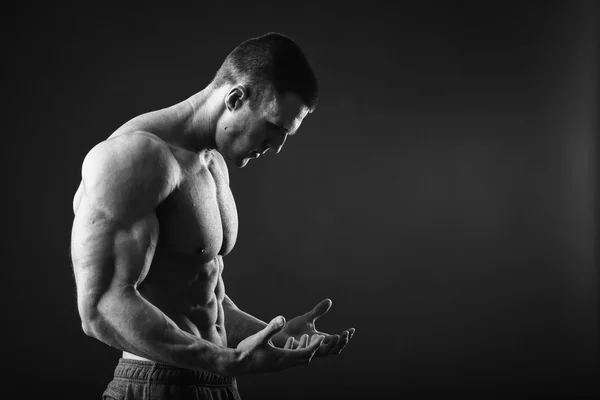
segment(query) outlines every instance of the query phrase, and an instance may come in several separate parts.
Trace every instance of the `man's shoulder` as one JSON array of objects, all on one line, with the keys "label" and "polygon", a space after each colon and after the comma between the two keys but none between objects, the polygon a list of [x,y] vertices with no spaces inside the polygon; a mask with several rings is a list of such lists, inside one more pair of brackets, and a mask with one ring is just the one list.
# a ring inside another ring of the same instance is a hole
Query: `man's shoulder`
[{"label": "man's shoulder", "polygon": [[82,170],[83,178],[100,177],[104,179],[111,176],[117,179],[124,176],[148,177],[154,179],[162,176],[171,181],[178,172],[179,168],[177,161],[168,145],[162,140],[153,134],[142,131],[134,131],[112,136],[94,146],[88,153],[83,161]]},{"label": "man's shoulder", "polygon": [[133,162],[141,161],[148,162],[156,161],[154,162],[176,161],[169,145],[157,136],[149,132],[139,130],[122,133],[118,135],[111,136],[95,145],[87,154],[86,159],[91,157],[99,161],[108,158],[114,161]]},{"label": "man's shoulder", "polygon": [[161,148],[168,149],[169,145],[156,135],[150,132],[142,130],[130,130],[132,131],[121,132],[112,135],[97,145],[100,145],[107,149],[112,148],[117,149],[124,146],[127,148],[150,151],[151,150],[156,150]]},{"label": "man's shoulder", "polygon": [[153,135],[141,132],[133,132],[126,134],[113,136],[99,143],[90,150],[83,161],[82,170],[83,191],[88,199],[88,204],[93,204],[95,208],[103,209],[105,214],[118,219],[132,220],[153,209],[172,193],[180,182],[182,175],[178,164],[165,143]]}]

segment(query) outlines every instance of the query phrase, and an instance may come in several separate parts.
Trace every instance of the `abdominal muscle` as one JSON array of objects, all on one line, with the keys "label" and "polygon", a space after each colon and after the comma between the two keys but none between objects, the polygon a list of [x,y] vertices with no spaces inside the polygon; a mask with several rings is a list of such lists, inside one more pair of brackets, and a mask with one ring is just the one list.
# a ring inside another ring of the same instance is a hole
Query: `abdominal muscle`
[{"label": "abdominal muscle", "polygon": [[[196,337],[220,346],[227,347],[227,341],[224,323],[223,301],[225,294],[222,276],[223,264],[220,255],[212,260],[192,266],[180,260],[171,260],[179,263],[166,263],[158,250],[147,277],[138,287],[138,291],[145,299],[158,308],[168,317],[183,331]],[[122,358],[152,361],[125,351]]]}]

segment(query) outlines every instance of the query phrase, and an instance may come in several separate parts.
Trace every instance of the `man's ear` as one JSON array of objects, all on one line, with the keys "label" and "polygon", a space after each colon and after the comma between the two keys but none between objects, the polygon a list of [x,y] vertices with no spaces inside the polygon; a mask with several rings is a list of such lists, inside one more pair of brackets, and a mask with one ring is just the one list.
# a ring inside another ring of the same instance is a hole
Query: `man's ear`
[{"label": "man's ear", "polygon": [[236,85],[231,88],[227,94],[225,101],[226,106],[230,111],[238,109],[242,107],[248,96],[248,92],[245,86],[241,85]]}]

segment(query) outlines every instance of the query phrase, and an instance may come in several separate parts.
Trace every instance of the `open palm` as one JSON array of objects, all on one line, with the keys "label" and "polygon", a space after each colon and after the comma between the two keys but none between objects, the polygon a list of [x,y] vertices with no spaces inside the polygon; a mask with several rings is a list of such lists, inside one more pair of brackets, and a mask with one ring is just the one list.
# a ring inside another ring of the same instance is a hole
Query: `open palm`
[{"label": "open palm", "polygon": [[356,329],[352,328],[343,331],[339,334],[330,334],[318,331],[316,328],[315,323],[320,317],[327,313],[333,302],[329,299],[325,299],[319,303],[310,311],[302,315],[290,319],[280,331],[271,338],[272,343],[276,346],[282,348],[294,348],[305,347],[310,341],[313,335],[319,335],[324,337],[322,344],[317,351],[315,356],[323,357],[339,354],[353,336]]}]

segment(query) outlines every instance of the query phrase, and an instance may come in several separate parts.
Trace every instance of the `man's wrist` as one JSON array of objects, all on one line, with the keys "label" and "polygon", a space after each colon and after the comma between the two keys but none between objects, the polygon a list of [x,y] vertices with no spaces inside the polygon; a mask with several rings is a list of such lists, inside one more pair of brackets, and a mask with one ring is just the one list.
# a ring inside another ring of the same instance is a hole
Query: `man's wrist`
[{"label": "man's wrist", "polygon": [[239,349],[226,348],[221,355],[221,359],[219,363],[218,363],[221,367],[220,374],[225,376],[234,377],[240,373],[240,368],[242,357],[242,353]]}]

